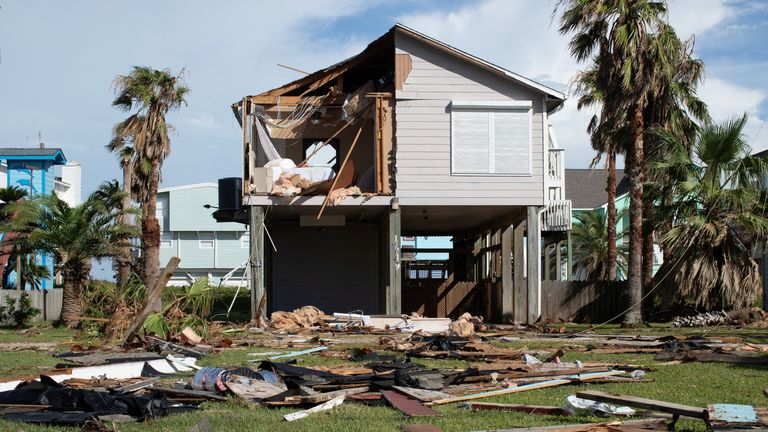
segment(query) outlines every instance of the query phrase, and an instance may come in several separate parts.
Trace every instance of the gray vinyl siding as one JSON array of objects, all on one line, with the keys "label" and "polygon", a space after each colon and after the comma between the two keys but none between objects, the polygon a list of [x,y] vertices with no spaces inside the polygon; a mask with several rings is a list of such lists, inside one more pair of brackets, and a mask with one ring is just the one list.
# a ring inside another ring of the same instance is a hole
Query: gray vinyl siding
[{"label": "gray vinyl siding", "polygon": [[[397,54],[410,54],[412,62],[412,69],[401,90],[397,90],[395,114],[397,151],[396,156],[396,195],[415,204],[474,205],[544,205],[544,162],[545,150],[543,120],[543,93],[518,85],[476,66],[459,60],[401,34],[396,34],[395,46]],[[453,100],[470,101],[533,101],[532,125],[531,175],[451,175],[451,104]]]}]

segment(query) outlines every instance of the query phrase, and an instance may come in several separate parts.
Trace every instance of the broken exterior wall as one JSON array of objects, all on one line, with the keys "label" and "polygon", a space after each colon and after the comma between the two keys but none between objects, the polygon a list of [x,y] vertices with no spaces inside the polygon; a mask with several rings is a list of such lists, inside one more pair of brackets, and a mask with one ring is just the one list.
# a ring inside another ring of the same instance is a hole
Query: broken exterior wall
[{"label": "broken exterior wall", "polygon": [[[544,205],[544,130],[543,97],[541,93],[511,82],[467,62],[461,61],[400,33],[395,34],[396,55],[410,54],[412,69],[404,81],[402,90],[397,90],[395,112],[397,152],[397,196],[425,204],[463,205],[488,204],[519,205]],[[453,100],[488,101],[532,101],[533,108],[532,127],[532,175],[451,175],[451,104]]]}]

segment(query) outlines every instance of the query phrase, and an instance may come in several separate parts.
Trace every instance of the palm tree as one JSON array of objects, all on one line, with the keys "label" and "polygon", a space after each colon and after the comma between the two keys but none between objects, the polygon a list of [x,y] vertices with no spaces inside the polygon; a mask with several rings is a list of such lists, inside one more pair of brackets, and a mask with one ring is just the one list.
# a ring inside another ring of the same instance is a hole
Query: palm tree
[{"label": "palm tree", "polygon": [[[659,24],[659,31],[652,37],[663,42],[650,44],[656,51],[651,51],[651,59],[662,57],[668,58],[667,62],[673,66],[671,76],[667,76],[664,70],[653,70],[651,90],[645,112],[646,122],[656,129],[663,129],[681,137],[691,137],[701,124],[710,121],[706,104],[697,97],[696,90],[703,77],[704,66],[702,61],[693,57],[693,40],[681,41],[668,23]],[[644,220],[643,257],[643,285],[647,291],[652,287],[653,267],[654,230],[661,228],[662,234],[672,227],[667,222],[661,227],[653,227],[654,214],[654,203],[664,200],[669,201],[671,196],[667,194],[659,194],[652,188],[644,192],[645,197],[643,210]],[[659,140],[659,135],[651,131],[645,136],[645,153],[650,155],[663,154],[667,150]],[[666,181],[662,178],[652,179],[653,172],[647,179],[661,185]]]},{"label": "palm tree", "polygon": [[653,44],[663,44],[667,40],[652,37],[664,20],[666,12],[666,3],[662,1],[644,0],[559,0],[557,8],[565,8],[561,20],[560,33],[574,33],[570,45],[572,54],[581,62],[594,55],[603,78],[601,84],[606,93],[602,96],[602,111],[608,119],[607,124],[611,129],[611,135],[629,132],[625,153],[630,185],[629,228],[628,297],[629,306],[624,316],[624,325],[636,325],[643,321],[641,305],[643,296],[642,274],[643,208],[643,189],[645,165],[644,141],[647,125],[644,112],[649,101],[653,72],[659,72],[664,76],[672,76],[672,66],[665,57],[655,57],[652,62],[650,53],[655,51]]},{"label": "palm tree", "polygon": [[131,160],[132,174],[132,193],[141,206],[141,230],[143,281],[147,287],[154,286],[159,276],[159,261],[160,229],[156,215],[156,202],[163,160],[170,154],[170,143],[168,132],[171,127],[166,121],[165,116],[169,111],[177,109],[186,102],[185,97],[189,92],[180,75],[175,76],[168,70],[158,70],[148,67],[135,66],[129,75],[119,75],[114,81],[117,95],[112,104],[123,111],[136,111],[115,127],[115,137],[132,142],[133,155]]},{"label": "palm tree", "polygon": [[23,189],[13,185],[0,189],[0,201],[2,201],[1,205],[9,204],[17,201],[26,197],[28,194],[26,189]]},{"label": "palm tree", "polygon": [[52,255],[61,268],[63,279],[63,297],[62,320],[70,326],[76,325],[82,313],[81,295],[83,286],[89,275],[92,259],[113,258],[119,251],[118,242],[134,234],[131,228],[115,222],[116,211],[108,204],[120,200],[113,196],[106,202],[97,190],[83,203],[72,208],[54,194],[34,197],[30,200],[9,205],[5,212],[14,212],[17,216],[2,225],[3,230],[11,230],[20,234],[12,242],[23,250],[28,250]]},{"label": "palm tree", "polygon": [[750,149],[742,134],[747,119],[746,115],[720,124],[707,125],[694,134],[690,143],[693,156],[688,151],[689,142],[685,137],[662,130],[657,131],[660,141],[673,150],[651,162],[650,168],[667,181],[668,185],[658,186],[675,195],[674,201],[657,208],[658,219],[673,221],[673,226],[663,237],[664,248],[670,251],[674,259],[664,263],[658,273],[659,280],[668,273],[674,276],[664,283],[666,297],[709,309],[729,309],[749,306],[760,290],[760,277],[751,253],[753,246],[768,239],[768,219],[765,215],[766,205],[765,177],[768,172],[768,163],[763,159],[749,156]]},{"label": "palm tree", "polygon": [[48,267],[37,263],[33,254],[20,255],[17,278],[17,287],[24,289],[28,287],[34,290],[41,289],[42,284],[42,280],[47,278],[51,275]]},{"label": "palm tree", "polygon": [[[599,211],[585,211],[576,216],[577,221],[572,228],[573,253],[576,270],[577,278],[583,280],[616,280],[611,274],[608,250],[611,243],[608,239],[610,226],[606,217]],[[617,253],[617,259],[615,263],[615,269],[620,277],[626,276],[627,248],[623,241],[620,246],[616,247]]]},{"label": "palm tree", "polygon": [[[123,197],[119,217],[122,223],[126,225],[132,225],[131,212],[133,168],[132,163],[134,155],[134,150],[132,146],[132,139],[126,138],[125,133],[120,129],[123,123],[118,123],[114,132],[114,135],[110,143],[106,146],[109,151],[118,155],[119,161],[123,176],[122,185]],[[125,240],[121,246],[122,253],[114,259],[118,266],[116,280],[118,287],[126,282],[132,270],[132,265],[133,261],[131,251],[131,245],[129,240]]]}]

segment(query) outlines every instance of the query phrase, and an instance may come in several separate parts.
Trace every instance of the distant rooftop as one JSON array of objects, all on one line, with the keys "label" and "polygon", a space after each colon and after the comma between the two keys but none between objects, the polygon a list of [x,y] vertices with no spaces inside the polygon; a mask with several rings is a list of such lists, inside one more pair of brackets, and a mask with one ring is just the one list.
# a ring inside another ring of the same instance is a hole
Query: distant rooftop
[{"label": "distant rooftop", "polygon": [[59,148],[47,148],[32,147],[28,148],[0,148],[0,160],[50,160],[57,164],[63,164],[67,162],[62,150]]},{"label": "distant rooftop", "polygon": [[[571,200],[573,209],[591,209],[599,207],[607,203],[606,180],[606,173],[601,169],[565,169],[565,188],[566,198]],[[619,197],[627,193],[629,189],[629,179],[625,176],[624,170],[618,169],[616,171],[617,184],[616,196]]]}]

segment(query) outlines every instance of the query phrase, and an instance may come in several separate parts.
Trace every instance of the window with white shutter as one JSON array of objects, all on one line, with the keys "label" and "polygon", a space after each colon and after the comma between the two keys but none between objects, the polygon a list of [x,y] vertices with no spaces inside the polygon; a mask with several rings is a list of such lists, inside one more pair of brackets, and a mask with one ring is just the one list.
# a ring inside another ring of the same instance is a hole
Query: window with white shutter
[{"label": "window with white shutter", "polygon": [[531,159],[532,105],[530,101],[460,102],[454,101],[451,109],[452,131],[452,174],[459,174],[531,175]]}]

